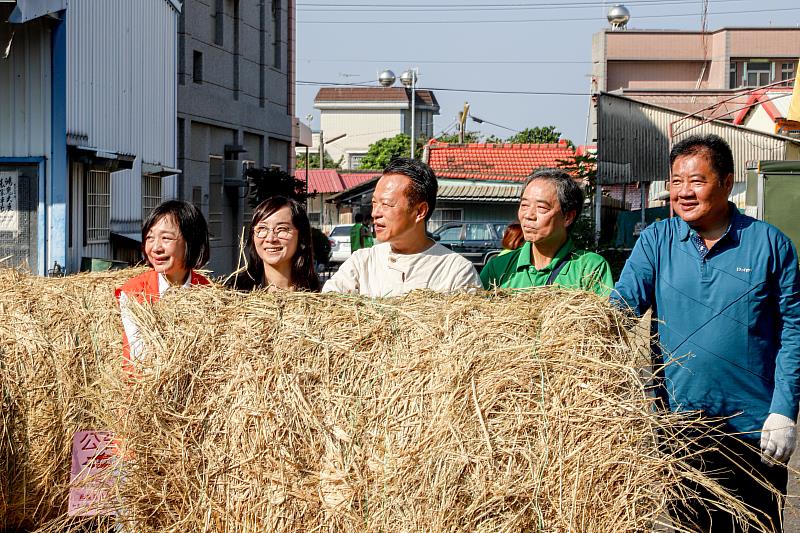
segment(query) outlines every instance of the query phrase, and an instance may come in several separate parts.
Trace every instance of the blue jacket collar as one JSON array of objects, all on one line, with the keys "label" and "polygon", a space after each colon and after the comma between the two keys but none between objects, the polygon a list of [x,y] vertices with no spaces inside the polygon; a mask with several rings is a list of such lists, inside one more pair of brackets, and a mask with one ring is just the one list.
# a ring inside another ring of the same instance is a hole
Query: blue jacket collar
[{"label": "blue jacket collar", "polygon": [[[737,244],[739,243],[741,230],[744,226],[745,220],[736,205],[729,201],[728,204],[730,215],[730,221],[725,233],[721,239],[728,235]],[[681,242],[689,239],[693,230],[688,224],[679,217],[675,216],[678,220],[679,233]]]}]

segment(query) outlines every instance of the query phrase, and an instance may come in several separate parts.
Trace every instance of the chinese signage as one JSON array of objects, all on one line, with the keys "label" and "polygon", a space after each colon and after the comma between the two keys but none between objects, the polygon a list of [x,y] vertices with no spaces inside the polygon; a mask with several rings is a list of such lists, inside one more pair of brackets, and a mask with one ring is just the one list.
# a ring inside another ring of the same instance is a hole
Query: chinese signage
[{"label": "chinese signage", "polygon": [[105,431],[79,431],[74,434],[73,440],[71,470],[71,483],[68,512],[69,516],[94,516],[100,514],[108,514],[108,490],[113,480],[112,470],[116,469],[118,458],[116,442],[112,433]]},{"label": "chinese signage", "polygon": [[18,193],[18,180],[19,176],[17,171],[0,171],[0,231],[15,232],[19,232]]}]

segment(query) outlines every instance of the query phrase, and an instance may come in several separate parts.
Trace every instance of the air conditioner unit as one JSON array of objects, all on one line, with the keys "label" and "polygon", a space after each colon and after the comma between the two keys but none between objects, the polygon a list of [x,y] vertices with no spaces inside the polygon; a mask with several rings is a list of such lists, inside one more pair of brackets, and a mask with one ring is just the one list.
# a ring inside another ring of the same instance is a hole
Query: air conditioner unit
[{"label": "air conditioner unit", "polygon": [[224,185],[226,187],[244,187],[246,184],[243,173],[243,168],[242,161],[236,160],[225,160],[224,163],[223,173]]}]

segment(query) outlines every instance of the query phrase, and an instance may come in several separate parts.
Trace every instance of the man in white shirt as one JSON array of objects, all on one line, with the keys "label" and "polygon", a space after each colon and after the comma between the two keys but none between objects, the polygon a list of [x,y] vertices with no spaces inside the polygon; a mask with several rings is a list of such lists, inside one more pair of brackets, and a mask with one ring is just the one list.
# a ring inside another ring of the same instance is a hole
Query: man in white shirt
[{"label": "man in white shirt", "polygon": [[355,293],[372,297],[400,296],[414,289],[430,289],[441,292],[450,292],[481,287],[481,281],[470,261],[430,239],[426,236],[426,225],[435,207],[438,184],[432,169],[423,162],[406,158],[395,158],[386,168],[376,186],[372,201],[372,210],[376,239],[382,243],[373,247],[357,250],[324,285],[322,292]]}]

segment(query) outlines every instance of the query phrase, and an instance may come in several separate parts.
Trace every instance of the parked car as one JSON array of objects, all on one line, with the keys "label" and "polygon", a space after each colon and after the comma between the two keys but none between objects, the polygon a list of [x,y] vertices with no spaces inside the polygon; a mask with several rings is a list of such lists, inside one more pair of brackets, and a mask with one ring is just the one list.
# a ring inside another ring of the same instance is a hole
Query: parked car
[{"label": "parked car", "polygon": [[331,251],[330,262],[335,263],[341,263],[347,260],[351,256],[350,235],[350,231],[353,225],[351,224],[346,224],[344,225],[338,225],[334,226],[329,235],[331,243]]},{"label": "parked car", "polygon": [[508,223],[491,221],[464,221],[460,222],[448,222],[443,224],[433,232],[433,236],[438,242],[467,258],[479,269],[502,250],[502,237]]}]

